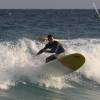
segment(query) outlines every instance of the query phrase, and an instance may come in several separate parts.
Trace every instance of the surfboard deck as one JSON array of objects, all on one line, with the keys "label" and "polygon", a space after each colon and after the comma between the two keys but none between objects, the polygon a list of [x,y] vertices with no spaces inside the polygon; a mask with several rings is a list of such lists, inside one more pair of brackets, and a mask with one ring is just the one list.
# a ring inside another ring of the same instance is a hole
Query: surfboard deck
[{"label": "surfboard deck", "polygon": [[81,66],[82,68],[82,66],[85,62],[85,58],[82,54],[77,53],[71,54],[58,57],[58,59],[54,60],[44,64],[45,65],[40,66],[39,70],[40,69],[39,71],[38,69],[39,73],[43,73],[40,75],[45,74],[51,76],[58,76],[56,77],[61,76],[63,76],[73,72],[74,71],[78,70]]},{"label": "surfboard deck", "polygon": [[75,71],[76,70],[80,68],[85,62],[85,58],[82,54],[76,53],[72,53],[74,54],[71,54],[63,56],[58,57],[58,61],[60,61],[64,66],[69,68]]}]

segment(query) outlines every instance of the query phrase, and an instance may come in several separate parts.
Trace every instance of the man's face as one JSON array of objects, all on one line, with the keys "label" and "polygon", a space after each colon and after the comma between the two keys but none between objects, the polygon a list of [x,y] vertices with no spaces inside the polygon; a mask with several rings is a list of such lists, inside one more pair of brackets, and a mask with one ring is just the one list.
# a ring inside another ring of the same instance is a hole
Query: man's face
[{"label": "man's face", "polygon": [[48,38],[49,43],[52,43],[53,41],[53,37],[49,37],[51,38]]}]

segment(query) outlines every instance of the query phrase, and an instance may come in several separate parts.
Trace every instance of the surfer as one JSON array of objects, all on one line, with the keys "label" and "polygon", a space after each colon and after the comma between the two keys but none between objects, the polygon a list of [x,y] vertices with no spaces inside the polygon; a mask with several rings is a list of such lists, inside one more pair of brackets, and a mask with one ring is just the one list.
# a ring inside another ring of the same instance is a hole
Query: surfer
[{"label": "surfer", "polygon": [[60,54],[65,52],[64,48],[63,47],[59,42],[54,40],[53,35],[52,36],[51,34],[47,36],[48,40],[48,42],[43,49],[42,49],[35,55],[38,55],[44,52],[53,53],[54,53],[54,54],[46,58],[46,62],[48,62],[57,58],[55,57]]}]

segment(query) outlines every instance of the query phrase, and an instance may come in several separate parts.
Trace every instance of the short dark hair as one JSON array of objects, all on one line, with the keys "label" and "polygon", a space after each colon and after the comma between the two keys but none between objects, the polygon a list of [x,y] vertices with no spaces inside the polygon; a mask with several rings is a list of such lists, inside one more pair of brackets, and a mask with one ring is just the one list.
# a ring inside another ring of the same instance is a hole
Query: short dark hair
[{"label": "short dark hair", "polygon": [[48,38],[52,38],[54,36],[50,34],[49,33]]}]

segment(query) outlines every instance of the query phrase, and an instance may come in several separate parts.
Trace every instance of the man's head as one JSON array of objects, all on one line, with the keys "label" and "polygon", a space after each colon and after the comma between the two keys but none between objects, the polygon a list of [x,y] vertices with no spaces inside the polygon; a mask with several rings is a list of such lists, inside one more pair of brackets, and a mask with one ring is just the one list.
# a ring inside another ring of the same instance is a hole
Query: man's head
[{"label": "man's head", "polygon": [[49,34],[48,36],[48,40],[50,43],[53,42],[53,35]]}]

